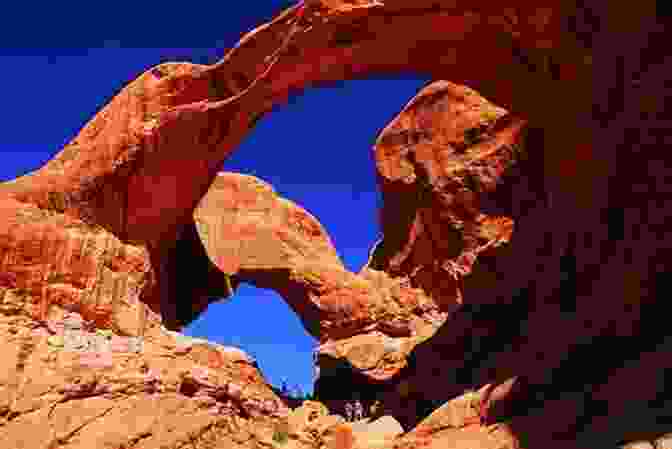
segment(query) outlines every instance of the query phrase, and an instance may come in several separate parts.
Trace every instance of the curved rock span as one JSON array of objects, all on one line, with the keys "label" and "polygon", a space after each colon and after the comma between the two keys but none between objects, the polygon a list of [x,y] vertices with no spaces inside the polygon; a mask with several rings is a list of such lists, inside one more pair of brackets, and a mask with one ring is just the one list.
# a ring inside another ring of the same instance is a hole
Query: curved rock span
[{"label": "curved rock span", "polygon": [[[176,330],[202,311],[212,299],[230,296],[241,280],[277,289],[300,316],[309,332],[319,335],[325,360],[347,360],[367,386],[377,383],[390,400],[417,402],[454,397],[465,388],[505,384],[494,396],[485,420],[507,420],[507,429],[527,447],[595,447],[635,440],[655,440],[668,416],[661,374],[670,366],[665,316],[661,311],[663,276],[669,264],[669,142],[668,19],[657,16],[655,2],[541,2],[356,1],[320,0],[293,7],[250,33],[216,65],[162,64],[140,75],[107,104],[60,153],[39,170],[0,186],[0,282],[3,356],[0,431],[10,447],[21,447],[20,428],[43,429],[35,441],[63,447],[91,447],[96,428],[131,413],[116,398],[145,387],[155,363],[160,380],[179,377],[157,396],[141,396],[143,406],[161,409],[163,416],[110,439],[111,444],[179,447],[188,439],[204,442],[236,433],[239,446],[253,440],[244,424],[235,432],[221,430],[220,411],[191,425],[164,412],[186,407],[197,416],[201,397],[214,408],[233,400],[237,418],[267,422],[280,407],[246,406],[245,398],[275,398],[248,360],[214,362],[215,370],[186,375],[181,368],[163,366],[167,328]],[[222,163],[260,117],[297,89],[322,82],[375,74],[413,71],[467,85],[512,114],[459,86],[442,82],[423,91],[381,135],[375,149],[383,194],[383,241],[373,247],[371,262],[358,275],[344,270],[322,229],[303,209],[273,197],[267,185],[238,175],[217,176]],[[48,350],[66,311],[120,337],[144,336],[142,353],[112,352],[112,359]],[[198,204],[214,183],[211,200],[249,205],[256,213],[212,213]],[[219,352],[193,345],[184,367],[206,369]],[[258,258],[248,236],[253,229],[272,241],[269,254]],[[118,390],[110,386],[123,377],[121,369],[143,378]],[[204,236],[204,232],[239,239],[240,245]],[[252,388],[223,387],[231,378]],[[241,199],[225,198],[230,189],[241,189]],[[89,414],[65,410],[85,403]],[[237,367],[227,378],[220,363]],[[82,420],[57,422],[59,413]],[[275,220],[261,227],[259,213]],[[528,120],[528,137],[518,138]],[[32,329],[38,319],[48,327]]]}]

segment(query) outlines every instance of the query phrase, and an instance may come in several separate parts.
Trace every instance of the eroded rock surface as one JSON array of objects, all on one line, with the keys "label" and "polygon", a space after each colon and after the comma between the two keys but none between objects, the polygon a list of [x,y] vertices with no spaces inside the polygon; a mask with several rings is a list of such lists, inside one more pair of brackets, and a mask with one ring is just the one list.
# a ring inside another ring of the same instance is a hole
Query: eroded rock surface
[{"label": "eroded rock surface", "polygon": [[417,342],[433,333],[445,318],[434,301],[420,289],[412,287],[407,279],[395,279],[383,272],[365,269],[360,274],[351,273],[344,267],[323,228],[314,217],[297,205],[277,195],[270,185],[252,176],[220,172],[195,212],[197,226],[209,257],[227,275],[279,292],[301,319],[307,331],[320,340],[320,356],[345,361],[362,374],[375,380],[388,379],[406,365],[405,357]]},{"label": "eroded rock surface", "polygon": [[399,423],[392,416],[383,416],[373,421],[365,420],[351,424],[355,443],[360,447],[365,447],[371,449],[389,446],[394,442],[395,438],[404,433],[403,429]]},{"label": "eroded rock surface", "polygon": [[200,447],[254,447],[264,430],[286,417],[289,411],[266,384],[252,360],[240,350],[165,333],[157,333],[133,345],[125,338],[112,333],[99,334],[106,348],[93,347],[95,333],[87,332],[81,316],[72,312],[67,318],[71,323],[74,317],[81,321],[82,327],[57,326],[63,322],[55,321],[53,336],[45,327],[36,327],[4,314],[0,323],[0,420],[0,446],[11,448],[180,447],[195,442]]},{"label": "eroded rock surface", "polygon": [[[527,117],[542,131],[543,158],[532,164],[543,177],[544,201],[515,217],[510,252],[497,255],[497,284],[497,294],[492,293],[492,282],[464,287],[461,306],[435,335],[411,354],[416,366],[398,376],[421,395],[452,394],[466,385],[496,384],[517,374],[522,379],[509,395],[512,433],[528,437],[530,447],[601,447],[625,440],[654,440],[670,410],[647,406],[667,398],[660,373],[671,368],[666,318],[660,300],[672,244],[669,234],[669,97],[669,22],[656,14],[656,2],[644,0],[635,5],[619,2],[452,2],[387,0],[383,2],[308,1],[309,10],[286,48],[281,48],[298,6],[244,37],[221,63],[208,67],[190,64],[163,64],[145,72],[125,88],[45,168],[0,186],[0,232],[3,345],[5,379],[2,436],[10,447],[22,447],[17,432],[45,436],[50,445],[90,447],[109,415],[127,424],[120,439],[137,436],[130,444],[141,447],[150,425],[129,412],[130,419],[118,416],[131,401],[126,396],[117,410],[102,396],[92,417],[79,410],[66,415],[86,424],[67,424],[55,431],[49,415],[76,402],[53,405],[44,395],[66,395],[50,384],[49,362],[34,360],[47,346],[49,336],[32,332],[35,318],[59,320],[67,308],[99,327],[128,335],[143,334],[149,344],[168,335],[159,324],[176,329],[191,317],[181,317],[180,298],[189,298],[189,313],[199,313],[211,297],[228,295],[235,281],[213,265],[199,241],[192,215],[226,158],[258,118],[296,89],[314,83],[382,72],[412,71],[471,85],[493,102]],[[190,436],[173,437],[170,429],[190,427],[181,416],[153,433],[169,447],[182,447],[195,435],[201,447],[217,427],[199,420]],[[392,278],[404,274],[410,262],[423,266],[414,243],[406,244],[404,231],[383,263]],[[105,360],[70,389],[77,395],[96,392],[101,382],[88,379],[110,364]],[[449,440],[428,442],[442,448],[461,439],[475,446],[488,444],[474,435],[449,428]],[[474,250],[485,229],[474,226],[455,247]],[[337,301],[330,309],[334,339],[346,321]],[[453,193],[444,202],[469,208],[474,202]],[[181,394],[172,398],[192,411],[198,402]],[[441,180],[433,170],[442,164],[423,164],[428,179]],[[407,181],[413,180],[409,168],[388,169]],[[461,211],[440,219],[453,225],[464,219]],[[464,349],[487,343],[493,345],[475,354]],[[424,279],[421,291],[436,290],[432,279]],[[448,285],[445,308],[458,288]],[[483,251],[471,279],[487,261]],[[220,390],[207,374],[205,389]],[[237,434],[241,445],[251,441],[242,431]],[[33,388],[29,378],[49,385]],[[170,404],[160,407],[161,413],[178,408]],[[486,302],[502,306],[484,311]],[[150,407],[147,397],[137,405]]]},{"label": "eroded rock surface", "polygon": [[[473,302],[471,285],[477,285],[486,292],[486,283],[494,290],[500,268],[497,264],[498,256],[509,251],[515,211],[511,208],[510,183],[518,183],[526,174],[519,164],[533,148],[525,149],[525,121],[492,104],[472,89],[443,81],[433,83],[421,90],[380,134],[375,145],[376,162],[384,201],[381,213],[383,237],[373,248],[369,262],[359,273],[361,277],[378,280],[375,289],[384,295],[391,295],[385,285],[391,281],[407,288],[400,291],[408,302],[415,301],[410,292],[421,292],[417,297],[426,298],[436,307],[432,311],[434,328],[419,329],[404,355],[408,354],[417,344],[429,340],[440,325],[451,326],[450,317],[466,303]],[[400,388],[392,388],[383,394],[386,403],[399,403],[394,415],[404,420],[404,425],[411,426],[417,414],[415,402],[419,397],[412,391],[400,392]],[[358,347],[372,358],[383,355],[385,345],[373,344],[372,335],[360,336],[362,343]],[[328,388],[323,380],[319,392],[330,397],[329,388],[337,388],[338,381]],[[374,381],[389,381],[400,371],[394,371],[385,376],[378,376]],[[358,389],[369,389],[365,384]]]},{"label": "eroded rock surface", "polygon": [[[499,192],[506,189],[505,180],[524,175],[517,166],[526,151],[542,151],[541,147],[525,149],[523,132],[526,122],[509,114],[469,88],[446,82],[435,82],[421,91],[383,131],[377,139],[375,149],[378,172],[384,199],[381,215],[384,238],[372,256],[369,266],[396,276],[404,275],[441,305],[442,310],[450,313],[466,302],[465,278],[472,276],[472,270],[483,267],[482,258],[492,259],[509,245],[514,225],[513,212],[508,205],[513,199]],[[472,283],[495,282],[479,272],[479,280]]]}]

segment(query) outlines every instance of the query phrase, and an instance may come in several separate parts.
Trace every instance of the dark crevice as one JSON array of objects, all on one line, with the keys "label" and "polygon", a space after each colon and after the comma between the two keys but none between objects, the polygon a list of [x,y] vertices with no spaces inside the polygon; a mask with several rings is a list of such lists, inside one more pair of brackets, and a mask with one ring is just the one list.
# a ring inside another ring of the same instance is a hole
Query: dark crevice
[{"label": "dark crevice", "polygon": [[384,244],[378,250],[372,263],[371,267],[380,270],[387,270],[393,256],[399,253],[408,243],[408,237],[413,234],[411,230],[415,221],[419,202],[417,193],[413,187],[401,182],[395,183],[386,183],[382,185],[384,204],[381,210],[381,221],[382,233],[385,237]]},{"label": "dark crevice", "polygon": [[179,387],[179,393],[185,396],[190,397],[194,397],[199,390],[200,390],[200,386],[195,382],[190,379],[184,379]]},{"label": "dark crevice", "polygon": [[[179,330],[193,321],[206,309],[209,303],[230,296],[225,274],[221,272],[217,266],[211,262],[201,241],[193,220],[184,229],[173,250],[171,256],[162,259],[164,264],[169,263],[165,268],[166,275],[162,282],[169,284],[165,287],[170,294],[162,295],[163,302],[161,309],[167,328]],[[235,276],[230,276],[230,284],[235,292],[240,280]]]},{"label": "dark crevice", "polygon": [[515,221],[523,219],[540,204],[546,201],[547,189],[544,177],[544,161],[543,130],[536,128],[528,128],[525,133],[523,144],[525,149],[513,157],[518,158],[515,164],[504,172],[495,191],[481,193],[480,207],[483,213],[494,216],[509,216]]},{"label": "dark crevice", "polygon": [[370,251],[369,263],[368,263],[367,267],[371,269],[380,271],[384,270],[385,266],[386,260],[389,260],[390,251],[387,249],[386,244],[384,239],[383,239],[373,245],[375,246]]},{"label": "dark crevice", "polygon": [[248,420],[252,418],[252,415],[249,413],[242,407],[241,407],[239,403],[238,406],[237,414],[242,418]]},{"label": "dark crevice", "polygon": [[521,288],[513,294],[510,301],[504,303],[484,304],[465,304],[459,312],[464,320],[471,323],[468,333],[462,337],[461,345],[464,349],[464,364],[455,374],[460,384],[468,385],[473,383],[474,373],[482,367],[492,354],[496,354],[509,349],[510,341],[522,333],[527,321],[532,301],[529,288]]},{"label": "dark crevice", "polygon": [[[200,385],[194,381],[190,379],[184,379],[180,385],[178,391],[178,393],[188,397],[192,398],[197,396],[201,389]],[[244,409],[238,401],[224,394],[223,394],[215,399],[220,402],[232,400],[236,404],[237,408],[236,414],[244,419],[251,419],[251,415]]]}]

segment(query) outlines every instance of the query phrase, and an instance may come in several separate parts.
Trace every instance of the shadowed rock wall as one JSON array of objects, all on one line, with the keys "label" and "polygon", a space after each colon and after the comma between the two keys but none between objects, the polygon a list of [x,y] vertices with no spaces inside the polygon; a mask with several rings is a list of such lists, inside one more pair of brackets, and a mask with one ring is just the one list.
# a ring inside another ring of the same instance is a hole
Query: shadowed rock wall
[{"label": "shadowed rock wall", "polygon": [[[414,72],[469,85],[490,101],[529,120],[531,129],[539,129],[544,155],[531,165],[543,174],[543,201],[511,210],[510,250],[487,255],[495,243],[480,251],[481,240],[504,203],[480,210],[489,219],[458,237],[443,228],[451,247],[431,247],[433,240],[418,229],[389,238],[376,265],[384,275],[361,274],[391,287],[411,267],[426,265],[423,254],[433,250],[442,262],[452,260],[458,248],[481,253],[471,279],[486,279],[471,292],[465,275],[461,309],[451,311],[450,292],[460,291],[454,284],[443,286],[427,274],[397,288],[400,296],[422,298],[421,312],[404,314],[430,316],[435,308],[450,315],[449,324],[411,353],[422,325],[415,320],[385,327],[397,330],[391,363],[377,357],[347,355],[371,379],[413,386],[420,397],[520,376],[520,382],[500,402],[509,401],[512,430],[532,447],[595,446],[661,433],[668,416],[663,378],[670,365],[662,303],[664,274],[669,263],[669,116],[669,27],[651,0],[632,4],[613,2],[450,2],[389,0],[384,3],[312,1],[293,41],[266,64],[261,62],[283,44],[295,7],[241,39],[241,44],[216,65],[162,64],[140,75],[105,106],[62,151],[41,169],[0,186],[0,273],[7,332],[2,339],[9,353],[2,414],[12,427],[26,424],[16,413],[26,412],[32,428],[41,428],[42,402],[18,403],[17,397],[38,397],[51,388],[35,387],[24,373],[41,367],[37,361],[48,336],[28,337],[35,318],[60,320],[66,309],[122,336],[143,334],[151,341],[166,335],[159,325],[162,315],[168,327],[179,328],[181,301],[203,305],[232,280],[210,263],[194,236],[194,210],[213,182],[221,164],[259,118],[296,89],[321,82],[380,73]],[[340,343],[320,349],[338,359],[355,347],[356,329],[395,321],[373,317],[369,308],[383,303],[364,292],[357,302],[337,301],[340,282],[323,283],[330,299],[321,309],[325,333]],[[441,200],[464,209],[439,218],[412,208],[403,210],[409,223],[422,223],[431,232],[477,215],[472,199],[454,193],[480,187],[468,183],[428,189]],[[414,166],[380,172],[385,176],[401,175],[442,182],[443,163],[414,162],[398,156],[398,163]],[[206,271],[194,287],[181,274],[176,254],[194,254]],[[465,348],[483,340],[489,334],[491,348],[465,362]],[[299,296],[314,289],[304,275],[297,283]],[[488,175],[465,170],[478,180],[487,193]],[[422,156],[428,149],[421,137],[411,153]],[[516,310],[513,322],[501,319],[509,304]],[[67,429],[54,440],[61,444],[73,435]],[[647,422],[636,422],[641,408],[649,413]],[[349,278],[335,265],[332,278]],[[389,339],[392,331],[381,331],[375,338]],[[25,338],[17,343],[10,328]]]}]

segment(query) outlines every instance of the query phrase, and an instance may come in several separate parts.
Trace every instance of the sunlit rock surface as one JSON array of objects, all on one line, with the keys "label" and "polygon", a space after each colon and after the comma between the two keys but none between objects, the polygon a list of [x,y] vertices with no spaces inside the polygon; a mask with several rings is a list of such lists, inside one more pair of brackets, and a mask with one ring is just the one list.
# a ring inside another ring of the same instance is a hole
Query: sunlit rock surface
[{"label": "sunlit rock surface", "polygon": [[[415,300],[447,315],[432,315],[431,338],[415,346],[414,325],[370,317],[381,303],[366,285],[355,301],[343,284],[369,275],[347,273],[337,264],[321,268],[314,284],[305,274],[292,277],[300,292],[313,292],[317,283],[325,302],[314,312],[324,326],[330,360],[347,362],[349,377],[370,390],[378,378],[390,401],[450,400],[466,388],[500,384],[517,375],[518,382],[498,400],[506,414],[488,416],[526,447],[612,447],[627,441],[653,441],[667,431],[670,414],[662,374],[671,368],[663,286],[670,258],[669,213],[669,25],[652,1],[622,2],[465,2],[388,0],[370,2],[310,1],[295,34],[282,49],[297,6],[250,33],[215,66],[171,62],[147,70],[115,96],[60,153],[39,170],[0,186],[0,411],[1,447],[209,447],[254,447],[281,408],[259,405],[277,399],[253,366],[237,360],[229,372],[227,358],[207,345],[193,345],[188,353],[172,355],[173,339],[161,326],[177,331],[216,298],[229,297],[240,279],[219,267],[204,247],[193,213],[225,161],[258,119],[301,87],[371,74],[413,72],[468,85],[493,104],[527,120],[533,133],[526,140],[530,185],[511,192],[512,205],[492,194],[494,161],[482,147],[463,157],[464,182],[442,184],[461,173],[444,165],[458,150],[448,141],[439,152],[420,135],[410,136],[415,162],[402,153],[403,143],[377,142],[398,155],[380,160],[382,189],[390,183],[411,192],[418,179],[430,180],[431,213],[403,206],[405,223],[395,235],[389,204],[384,206],[382,255],[367,270],[383,272],[389,286],[400,281],[401,309]],[[59,325],[66,312],[81,314],[83,320],[120,338],[143,337],[142,352],[112,352],[101,357],[60,349]],[[486,425],[447,430],[422,441],[431,447],[499,447]],[[445,248],[438,245],[439,268],[465,271],[463,290],[426,268],[427,232],[436,232],[438,223]],[[396,347],[388,338],[405,339],[393,362],[373,364],[381,350],[359,351],[360,345]],[[428,120],[435,136],[459,135],[460,121],[439,132]],[[353,445],[349,429],[337,426],[338,444]],[[233,407],[234,427],[226,427],[224,407]],[[495,108],[493,131],[506,123]],[[411,448],[422,442],[401,437],[398,442]],[[461,222],[472,224],[456,234],[448,230]],[[466,209],[445,213],[446,203]],[[518,195],[538,190],[541,198]],[[396,416],[408,427],[412,417]]]}]

